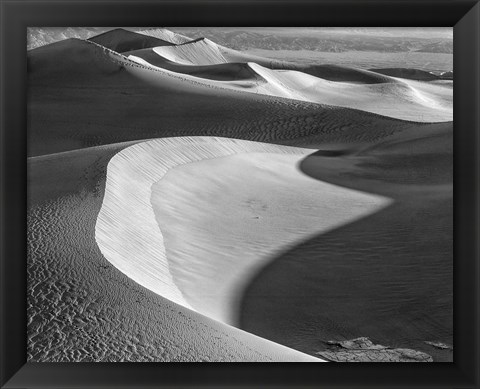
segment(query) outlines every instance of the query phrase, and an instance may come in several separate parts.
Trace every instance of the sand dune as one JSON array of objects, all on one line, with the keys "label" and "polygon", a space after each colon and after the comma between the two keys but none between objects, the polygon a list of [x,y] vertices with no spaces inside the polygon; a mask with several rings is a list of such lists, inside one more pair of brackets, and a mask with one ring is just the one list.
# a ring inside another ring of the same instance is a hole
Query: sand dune
[{"label": "sand dune", "polygon": [[184,40],[180,43],[174,46],[159,45],[159,48],[152,48],[153,51],[165,59],[180,65],[216,65],[224,63],[243,63],[252,62],[273,70],[290,70],[299,71],[317,77],[323,78],[332,81],[347,82],[376,83],[395,82],[395,79],[379,73],[368,70],[330,64],[298,64],[288,61],[279,61],[240,52],[217,44],[206,38],[200,38],[195,40],[189,41]]},{"label": "sand dune", "polygon": [[[143,63],[147,66],[151,65],[172,71],[178,73],[188,74],[194,76],[208,79],[224,81],[241,80],[245,79],[246,80],[254,78],[256,74],[248,65],[247,63],[222,63],[218,64],[201,66],[193,65],[186,65],[171,61],[159,55],[153,50],[153,49],[149,48],[148,49],[134,50],[124,54],[131,58],[136,58],[138,62]],[[145,61],[145,62],[138,61],[139,58]]]},{"label": "sand dune", "polygon": [[[297,242],[373,212],[388,204],[388,199],[368,195],[321,183],[302,174],[295,166],[312,150],[221,138],[195,137],[191,138],[170,138],[141,143],[126,149],[112,158],[109,164],[104,200],[96,224],[96,240],[104,256],[116,267],[140,284],[170,300],[228,324],[236,325],[242,290],[257,271],[274,257],[276,253]],[[248,178],[249,186],[242,185]]]},{"label": "sand dune", "polygon": [[[323,78],[331,81],[348,82],[376,83],[395,82],[395,79],[378,73],[367,70],[329,64],[298,64],[288,61],[279,61],[240,52],[217,44],[205,38],[201,38],[191,42],[186,42],[180,46],[169,49],[159,48],[156,53],[172,61],[181,64],[201,65],[207,63],[211,65],[225,63],[243,63],[252,62],[267,68],[274,70],[290,70],[299,71],[317,77]],[[207,60],[205,57],[205,50],[211,53]],[[203,63],[195,62],[202,59]]]},{"label": "sand dune", "polygon": [[[290,347],[308,352],[314,348],[325,349],[324,340],[369,336],[397,347],[401,346],[423,351],[433,356],[435,361],[452,361],[452,352],[435,350],[423,342],[434,338],[452,345],[453,324],[452,278],[453,256],[452,239],[453,217],[452,186],[452,124],[446,123],[421,133],[409,131],[396,135],[355,155],[330,157],[317,152],[306,158],[300,166],[305,173],[319,180],[395,199],[393,204],[377,213],[353,223],[314,237],[279,255],[271,265],[259,272],[244,296],[241,328],[273,340],[281,339]],[[304,295],[318,296],[306,302]]]},{"label": "sand dune", "polygon": [[212,135],[268,142],[286,142],[295,141],[297,145],[310,145],[340,142],[368,142],[408,128],[414,124],[349,109],[240,91],[240,87],[223,88],[199,78],[189,79],[184,75],[163,70],[157,71],[138,65],[124,57],[87,41],[74,39],[31,50],[28,54],[29,109],[29,155],[40,155],[111,143],[168,136]]},{"label": "sand dune", "polygon": [[[88,40],[120,53],[149,47],[168,46],[174,46],[174,43],[168,40],[162,39],[156,36],[141,34],[118,28],[90,38]],[[166,39],[172,36],[165,34]],[[162,36],[160,33],[156,35]]]},{"label": "sand dune", "polygon": [[451,121],[453,117],[453,94],[440,86],[402,80],[394,83],[372,84],[359,84],[328,81],[294,71],[277,71],[267,69],[252,63],[251,67],[268,82],[272,95],[282,96],[322,104],[328,104],[358,109],[391,117],[406,120],[431,122],[440,121]]},{"label": "sand dune", "polygon": [[[453,94],[436,85],[410,82],[404,80],[390,79],[372,80],[368,71],[338,67],[330,65],[317,66],[313,76],[300,67],[284,65],[276,66],[264,59],[238,56],[233,59],[250,60],[243,66],[239,63],[227,63],[227,59],[221,54],[218,46],[207,39],[201,39],[196,41],[173,47],[164,47],[128,52],[129,58],[144,65],[148,64],[175,72],[222,82],[216,86],[228,88],[240,88],[247,91],[317,103],[360,109],[400,119],[426,122],[449,121],[453,119],[452,106]],[[422,72],[411,69],[379,69],[379,73],[391,71],[388,75],[405,78],[426,79],[419,76]],[[239,81],[237,80],[252,81],[248,83],[227,83],[224,81]],[[429,72],[430,80],[439,78]],[[284,70],[272,70],[267,68],[280,69]],[[329,83],[324,80],[333,81]]]},{"label": "sand dune", "polygon": [[192,39],[186,36],[171,31],[163,28],[152,28],[139,31],[137,33],[145,35],[154,37],[171,43],[178,44],[186,43],[192,41]]},{"label": "sand dune", "polygon": [[419,69],[395,68],[383,68],[377,69],[373,68],[375,69],[370,69],[371,71],[393,77],[409,79],[421,81],[428,81],[437,80],[441,78],[431,72],[430,72]]},{"label": "sand dune", "polygon": [[183,44],[167,47],[156,47],[151,49],[157,54],[170,61],[185,65],[214,65],[228,62],[214,43],[207,39],[198,40]]},{"label": "sand dune", "polygon": [[70,39],[28,51],[29,206],[28,211],[28,360],[33,361],[321,361],[310,356],[325,348],[323,341],[368,337],[376,343],[424,351],[438,360],[451,360],[451,350],[433,350],[425,341],[452,344],[452,121],[452,80],[421,80],[429,75],[399,68],[367,70],[315,63],[304,65],[250,56],[203,39],[192,40],[164,29],[146,30],[142,35],[118,29],[87,40]]},{"label": "sand dune", "polygon": [[30,158],[28,163],[29,185],[28,234],[28,345],[27,356],[30,361],[57,362],[128,361],[132,362],[151,361],[317,361],[321,360],[217,322],[174,303],[142,287],[124,275],[106,261],[95,242],[95,223],[102,203],[107,167],[110,158],[132,144],[118,144],[63,153],[50,156]]},{"label": "sand dune", "polygon": [[290,70],[299,71],[317,77],[332,81],[346,82],[377,83],[396,82],[393,78],[377,73],[368,70],[330,64],[299,64],[288,61],[280,61],[244,53],[219,45],[217,45],[220,51],[229,62],[253,62],[270,69],[275,70]]},{"label": "sand dune", "polygon": [[[329,81],[296,71],[286,70],[271,70],[252,62],[239,69],[239,64],[232,64],[212,65],[214,68],[194,66],[192,70],[186,61],[175,67],[158,61],[151,61],[165,67],[151,66],[160,72],[161,69],[183,73],[186,81],[190,80],[207,86],[266,95],[316,103],[333,105],[362,110],[399,119],[424,122],[449,121],[453,119],[453,93],[442,86],[425,84],[418,82],[400,80],[394,83],[378,84],[361,84]],[[130,54],[129,59],[145,66],[149,66],[148,61]],[[230,74],[232,79],[219,80],[219,73],[223,78]],[[169,58],[168,63],[172,64],[177,58]],[[243,71],[242,78],[238,77],[239,71]],[[199,58],[198,63],[207,62]],[[159,53],[159,50],[153,49],[154,53]],[[200,76],[201,80],[193,78]],[[143,55],[148,58],[152,57]]]},{"label": "sand dune", "polygon": [[74,86],[79,87],[92,87],[98,84],[100,79],[107,86],[118,82],[122,83],[121,66],[109,59],[100,47],[83,40],[71,38],[34,49],[28,52],[27,63],[29,82],[30,88],[41,87],[50,89],[60,87],[72,88]]}]

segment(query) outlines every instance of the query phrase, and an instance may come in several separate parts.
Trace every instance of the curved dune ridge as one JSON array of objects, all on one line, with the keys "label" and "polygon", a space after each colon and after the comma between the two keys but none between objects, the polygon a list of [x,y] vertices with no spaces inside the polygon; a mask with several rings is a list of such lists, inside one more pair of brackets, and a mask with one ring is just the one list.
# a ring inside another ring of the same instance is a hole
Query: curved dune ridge
[{"label": "curved dune ridge", "polygon": [[[175,46],[168,50],[156,50],[156,52],[151,48],[130,51],[123,54],[128,55],[134,55],[140,57],[157,66],[164,67],[166,59],[161,55],[166,52],[166,57],[170,58],[168,61],[170,66],[176,65],[178,70],[183,61],[191,64],[188,66],[195,66],[195,58],[201,58],[206,55],[197,49],[206,46],[212,51],[219,52],[221,56],[218,63],[211,63],[209,66],[219,65],[225,63],[240,63],[244,64],[252,62],[272,70],[294,70],[317,77],[332,81],[345,82],[354,82],[370,84],[396,82],[395,78],[368,70],[344,66],[329,64],[309,64],[305,65],[292,62],[275,60],[240,52],[217,44],[209,40],[203,39],[193,41],[182,44],[181,54],[184,58],[183,60],[179,58]],[[203,46],[194,44],[203,40],[207,43]],[[184,73],[189,70],[183,68]]]},{"label": "curved dune ridge", "polygon": [[[268,142],[277,141],[295,141],[299,146],[339,141],[343,142],[372,141],[412,126],[411,123],[340,107],[328,106],[288,99],[281,99],[266,95],[250,93],[237,89],[221,88],[195,77],[187,78],[179,74],[136,64],[123,56],[91,42],[74,39],[32,50],[28,59],[30,95],[29,114],[32,119],[29,128],[30,140],[29,155],[41,155],[111,143],[171,136],[214,135]],[[188,116],[184,113],[188,106]]]},{"label": "curved dune ridge", "polygon": [[154,36],[140,34],[119,28],[117,29],[111,30],[88,39],[88,40],[120,53],[148,47],[167,46],[175,45],[171,42]]},{"label": "curved dune ridge", "polygon": [[164,28],[154,28],[150,29],[147,29],[136,32],[139,34],[150,36],[172,43],[177,44],[181,44],[186,43],[192,41],[192,39],[186,36],[171,31]]},{"label": "curved dune ridge", "polygon": [[218,322],[172,302],[148,290],[121,273],[104,258],[95,241],[95,224],[102,205],[108,163],[113,156],[134,143],[129,142],[29,158],[28,167],[30,194],[28,216],[28,343],[27,356],[29,361],[46,362],[252,362],[290,361],[322,362],[322,360],[233,327]]},{"label": "curved dune ridge", "polygon": [[[29,155],[40,155],[118,142],[169,136],[209,135],[234,137],[260,141],[283,141],[308,137],[310,144],[330,142],[350,136],[350,140],[369,139],[412,125],[389,117],[375,118],[370,112],[418,121],[450,117],[449,107],[444,108],[444,103],[451,100],[452,89],[440,84],[422,83],[403,85],[402,80],[384,76],[386,82],[367,80],[353,68],[326,66],[329,75],[312,80],[319,96],[313,87],[308,89],[312,76],[305,70],[293,72],[292,83],[298,78],[305,81],[305,90],[299,90],[298,86],[292,91],[277,84],[271,85],[250,66],[254,62],[203,66],[191,75],[131,61],[126,56],[89,41],[70,39],[28,51],[29,113],[31,117]],[[428,106],[424,112],[410,100],[419,98],[412,95],[415,90],[431,101],[419,103]],[[290,97],[320,101],[326,99],[327,105],[294,99]],[[282,71],[272,71],[272,84],[279,74],[290,74]],[[358,77],[364,80],[362,84],[349,81]],[[327,84],[328,77],[342,81]],[[287,95],[291,98],[277,98],[275,94]],[[214,83],[209,77],[226,81]],[[388,95],[398,89],[398,97]],[[192,69],[196,66],[174,65]],[[349,110],[351,106],[365,111]],[[307,145],[303,139],[296,144]],[[151,55],[159,56],[150,50]]]},{"label": "curved dune ridge", "polygon": [[161,28],[136,33],[118,28],[87,40],[69,39],[29,51],[27,64],[29,85],[28,346],[28,361],[323,361],[313,357],[330,340],[367,336],[386,345],[408,347],[430,353],[436,361],[451,360],[452,356],[429,350],[426,340],[452,344],[452,201],[452,108],[453,82],[405,68],[364,69],[311,62],[304,64],[268,59],[232,50],[204,38],[192,39]]},{"label": "curved dune ridge", "polygon": [[436,84],[430,84],[417,81],[393,78],[385,83],[367,83],[332,81],[299,71],[271,69],[254,62],[247,62],[242,69],[238,63],[229,63],[214,43],[205,39],[193,42],[176,46],[164,46],[127,53],[129,59],[142,65],[159,70],[169,71],[180,74],[188,80],[192,80],[219,88],[231,89],[322,104],[358,109],[399,119],[426,122],[451,121],[453,117],[453,91]]},{"label": "curved dune ridge", "polygon": [[195,41],[175,46],[163,47],[156,47],[151,49],[157,54],[169,60],[180,64],[189,65],[214,65],[228,62],[214,43],[207,39],[201,39]]},{"label": "curved dune ridge", "polygon": [[327,231],[376,211],[390,203],[387,198],[367,194],[314,180],[300,172],[296,165],[312,150],[222,138],[197,137],[159,139],[132,146],[115,155],[109,163],[104,200],[96,224],[96,240],[104,257],[120,270],[141,285],[174,302],[228,324],[236,325],[242,291],[258,270],[272,259],[276,253],[312,235]]},{"label": "curved dune ridge", "polygon": [[239,62],[228,62],[210,65],[195,65],[191,64],[185,65],[167,59],[157,54],[152,48],[135,50],[125,53],[129,58],[147,66],[151,65],[173,71],[173,72],[187,74],[202,78],[225,81],[231,81],[241,79],[250,79],[256,76],[256,73],[249,67],[247,63]]},{"label": "curved dune ridge", "polygon": [[422,81],[429,81],[441,79],[441,77],[434,74],[434,73],[426,71],[420,69],[402,68],[385,68],[377,69],[375,68],[370,70],[375,72],[381,74],[387,75],[393,77],[398,77]]}]

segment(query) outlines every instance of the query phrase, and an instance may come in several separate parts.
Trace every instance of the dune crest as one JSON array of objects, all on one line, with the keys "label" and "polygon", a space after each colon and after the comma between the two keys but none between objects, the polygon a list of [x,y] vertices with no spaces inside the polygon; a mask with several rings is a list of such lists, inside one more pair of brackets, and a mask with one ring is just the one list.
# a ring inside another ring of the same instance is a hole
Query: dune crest
[{"label": "dune crest", "polygon": [[121,28],[117,28],[90,38],[88,40],[120,53],[128,51],[150,47],[165,46],[169,46],[174,45],[174,43],[149,35],[145,35],[130,31]]},{"label": "dune crest", "polygon": [[[353,108],[398,119],[422,122],[433,122],[450,121],[453,117],[453,111],[452,107],[453,95],[452,91],[440,85],[400,79],[393,83],[370,83],[364,84],[330,81],[295,70],[272,70],[253,62],[248,62],[246,66],[250,76],[241,79],[223,80],[216,79],[219,65],[211,65],[218,67],[214,69],[200,64],[207,63],[212,56],[206,55],[204,59],[199,59],[196,66],[203,66],[202,70],[196,68],[197,72],[190,74],[188,61],[176,57],[165,55],[166,60],[177,64],[177,66],[155,66],[144,59],[130,54],[128,59],[141,65],[177,78],[177,79],[211,88],[218,88],[284,98],[326,105],[333,105],[348,108]],[[238,64],[224,63],[223,70],[235,77],[238,73]],[[156,53],[161,52],[166,53],[171,47],[152,49]],[[183,67],[179,69],[178,64]]]},{"label": "dune crest", "polygon": [[[310,178],[299,171],[296,166],[312,150],[222,138],[196,137],[159,139],[132,146],[115,155],[109,163],[104,201],[96,223],[96,241],[106,259],[139,284],[170,300],[227,324],[235,325],[242,291],[257,270],[270,261],[278,251],[312,235],[334,228],[380,209],[389,203],[388,199],[334,186]],[[299,202],[291,203],[292,194]],[[248,178],[249,186],[242,185]]]},{"label": "dune crest", "polygon": [[164,28],[153,28],[151,29],[146,29],[137,32],[140,34],[150,36],[166,41],[176,44],[180,44],[190,42],[192,39],[186,36],[174,32]]},{"label": "dune crest", "polygon": [[169,60],[180,64],[189,65],[214,65],[228,62],[214,43],[207,39],[201,39],[170,47],[156,47],[152,50],[157,54]]},{"label": "dune crest", "polygon": [[161,28],[135,32],[138,27],[111,30],[89,39],[67,39],[27,52],[28,84],[28,294],[27,359],[32,362],[263,361],[324,361],[315,357],[327,343],[368,336],[376,342],[429,353],[435,361],[451,361],[452,355],[434,349],[425,342],[452,344],[452,223],[453,73],[440,73],[447,58],[424,57],[426,62],[411,69],[397,67],[407,59],[352,54],[341,61],[318,52],[290,54],[293,62],[281,60],[287,53],[258,51],[275,59],[264,58],[225,47],[204,38],[193,39]]}]

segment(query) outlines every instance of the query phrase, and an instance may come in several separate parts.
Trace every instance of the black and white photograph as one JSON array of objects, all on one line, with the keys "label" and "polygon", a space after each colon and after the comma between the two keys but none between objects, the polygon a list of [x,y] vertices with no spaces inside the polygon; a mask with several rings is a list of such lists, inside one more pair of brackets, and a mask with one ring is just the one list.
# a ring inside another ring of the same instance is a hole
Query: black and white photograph
[{"label": "black and white photograph", "polygon": [[453,82],[453,27],[31,27],[27,29],[27,340],[27,362],[454,362],[453,311]]}]

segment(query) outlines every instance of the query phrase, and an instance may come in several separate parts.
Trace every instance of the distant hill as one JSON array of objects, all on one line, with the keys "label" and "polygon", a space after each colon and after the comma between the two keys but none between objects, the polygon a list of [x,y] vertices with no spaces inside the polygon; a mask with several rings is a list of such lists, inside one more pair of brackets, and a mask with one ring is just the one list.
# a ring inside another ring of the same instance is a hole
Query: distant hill
[{"label": "distant hill", "polygon": [[432,38],[405,36],[375,35],[365,34],[361,32],[355,34],[329,33],[328,30],[316,31],[299,35],[295,29],[290,29],[277,30],[269,28],[238,29],[204,28],[182,28],[173,30],[183,33],[193,38],[205,37],[219,44],[241,51],[252,49],[277,50],[305,50],[325,52],[366,51],[391,52],[407,52],[412,51],[438,53],[453,53],[453,40],[446,38]]},{"label": "distant hill", "polygon": [[[145,34],[167,42],[178,44],[197,38],[205,37],[219,44],[238,50],[258,49],[275,50],[306,50],[324,52],[366,51],[395,52],[420,52],[453,54],[453,39],[438,37],[432,38],[416,37],[411,34],[404,36],[389,35],[382,31],[377,35],[368,34],[361,29],[354,34],[344,34],[336,32],[329,33],[327,29],[298,34],[298,28],[251,28],[247,29],[237,28],[171,28],[174,33],[163,28],[153,28],[129,27],[122,30]],[[40,28],[29,28],[27,32],[27,48],[32,49],[47,44],[69,38],[87,39],[112,29],[107,27],[85,27],[49,28],[44,27]]]}]

